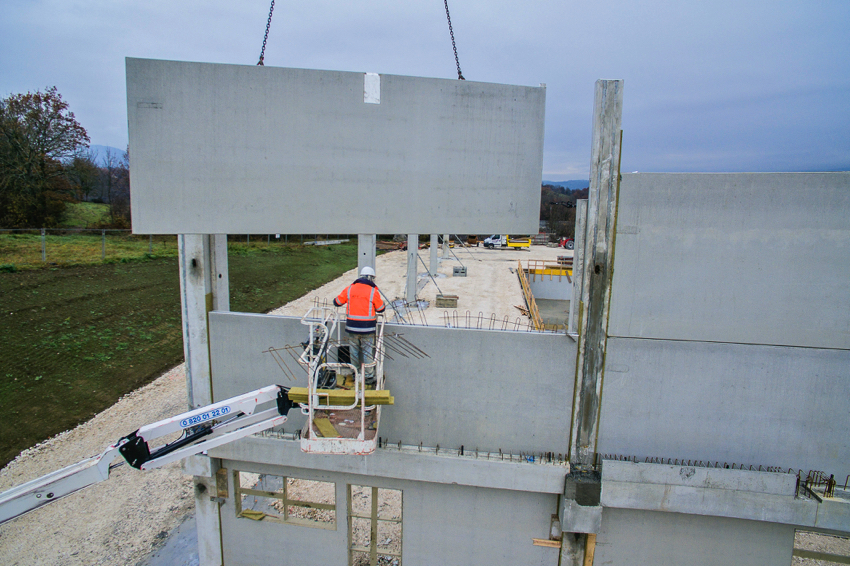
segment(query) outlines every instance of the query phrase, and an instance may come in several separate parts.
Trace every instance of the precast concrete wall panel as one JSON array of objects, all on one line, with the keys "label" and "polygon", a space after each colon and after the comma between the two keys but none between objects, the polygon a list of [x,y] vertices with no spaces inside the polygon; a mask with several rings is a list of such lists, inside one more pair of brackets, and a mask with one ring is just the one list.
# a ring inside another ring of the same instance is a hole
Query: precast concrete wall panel
[{"label": "precast concrete wall panel", "polygon": [[850,470],[850,436],[846,435],[850,427],[850,351],[823,349],[638,339],[609,338],[607,349],[598,446],[599,453],[636,456],[642,461],[648,457],[694,460],[823,471],[843,478]]},{"label": "precast concrete wall panel", "polygon": [[621,176],[609,332],[610,336],[727,342],[850,349],[850,173],[789,173],[715,174],[641,173]]},{"label": "precast concrete wall panel", "polygon": [[681,566],[715,566],[721,564],[733,564],[743,566],[791,564],[795,531],[793,526],[746,520],[668,513],[605,508],[602,517],[602,527],[597,536],[594,563],[615,566],[629,566],[637,564],[665,564]]},{"label": "precast concrete wall panel", "polygon": [[[439,446],[448,450],[478,450],[482,452],[536,453],[547,452],[567,454],[568,436],[574,380],[575,343],[562,334],[472,330],[387,324],[385,332],[399,334],[429,355],[423,359],[405,358],[397,352],[388,352],[394,358],[384,360],[387,385],[395,399],[395,405],[382,410],[380,436],[392,443],[411,445]],[[306,386],[306,374],[299,371],[297,381],[289,381],[270,354],[262,352],[270,347],[296,346],[307,339],[307,329],[297,318],[238,313],[212,312],[210,316],[210,347],[214,399],[220,400],[274,383],[290,386]],[[302,426],[304,417],[292,411],[284,430],[293,432]],[[287,356],[291,368],[297,365]]]},{"label": "precast concrete wall panel", "polygon": [[438,444],[445,448],[487,451],[567,453],[572,401],[575,376],[575,343],[563,334],[472,330],[394,325],[391,330],[401,334],[429,354],[429,359],[410,360],[394,355],[394,359],[385,362],[388,386],[395,398],[397,410],[382,412],[381,434],[392,443],[401,440],[403,444],[434,446]]},{"label": "precast concrete wall panel", "polygon": [[[332,473],[317,473],[307,469],[271,466],[253,463],[223,460],[226,469],[336,482],[336,530],[327,530],[288,524],[237,518],[231,499],[221,507],[223,545],[226,564],[234,566],[254,566],[258,564],[306,565],[348,564],[348,545],[346,491],[349,484],[402,490],[402,564],[454,564],[489,566],[495,564],[524,564],[550,566],[558,563],[558,549],[533,546],[531,538],[548,539],[551,515],[557,508],[558,495],[395,480],[373,476]],[[233,474],[229,474],[230,488],[233,494]]]},{"label": "precast concrete wall panel", "polygon": [[528,274],[530,289],[535,299],[548,299],[569,301],[572,297],[572,283],[568,280],[566,276],[557,276]]},{"label": "precast concrete wall panel", "polygon": [[545,88],[390,75],[153,60],[128,58],[126,64],[132,191],[133,228],[136,233],[323,233],[334,234],[373,233],[536,232],[538,227],[544,123]]}]

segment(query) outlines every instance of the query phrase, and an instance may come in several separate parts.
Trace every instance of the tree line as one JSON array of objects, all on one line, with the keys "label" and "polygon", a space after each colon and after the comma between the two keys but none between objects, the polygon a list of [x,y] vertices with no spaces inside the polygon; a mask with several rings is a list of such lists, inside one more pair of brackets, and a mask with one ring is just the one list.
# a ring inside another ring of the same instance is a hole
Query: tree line
[{"label": "tree line", "polygon": [[541,191],[540,220],[546,222],[548,231],[558,238],[565,237],[574,237],[576,210],[576,201],[580,199],[588,199],[589,188],[574,190],[559,186],[542,184]]},{"label": "tree line", "polygon": [[27,228],[56,227],[62,222],[68,203],[89,201],[109,203],[110,227],[129,228],[130,214],[129,155],[125,152],[106,151],[100,162],[89,148],[90,141],[86,130],[77,120],[55,87],[49,87],[42,91],[14,94],[0,101],[0,228]]}]

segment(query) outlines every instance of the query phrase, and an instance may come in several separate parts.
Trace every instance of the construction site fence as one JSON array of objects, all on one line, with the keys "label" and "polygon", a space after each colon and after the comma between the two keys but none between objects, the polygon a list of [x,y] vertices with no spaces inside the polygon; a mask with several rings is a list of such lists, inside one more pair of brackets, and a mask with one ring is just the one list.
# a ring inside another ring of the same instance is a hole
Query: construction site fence
[{"label": "construction site fence", "polygon": [[[0,251],[0,265],[32,265],[96,260],[99,254],[101,260],[142,257],[146,254],[155,255],[175,255],[177,251],[177,235],[153,235],[133,234],[131,229],[71,228],[43,228],[39,229],[0,229]],[[230,234],[227,238],[230,245],[273,246],[293,244],[312,245],[325,245],[356,240],[356,235],[293,235],[283,234],[247,235]]]}]

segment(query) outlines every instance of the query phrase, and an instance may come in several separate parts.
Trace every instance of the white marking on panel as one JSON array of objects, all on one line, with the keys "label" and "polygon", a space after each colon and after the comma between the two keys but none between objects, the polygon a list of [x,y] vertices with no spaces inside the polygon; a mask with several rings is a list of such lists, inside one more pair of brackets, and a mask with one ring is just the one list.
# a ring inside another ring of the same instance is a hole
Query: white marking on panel
[{"label": "white marking on panel", "polygon": [[376,73],[365,73],[364,78],[364,103],[376,104],[380,104],[380,75]]}]

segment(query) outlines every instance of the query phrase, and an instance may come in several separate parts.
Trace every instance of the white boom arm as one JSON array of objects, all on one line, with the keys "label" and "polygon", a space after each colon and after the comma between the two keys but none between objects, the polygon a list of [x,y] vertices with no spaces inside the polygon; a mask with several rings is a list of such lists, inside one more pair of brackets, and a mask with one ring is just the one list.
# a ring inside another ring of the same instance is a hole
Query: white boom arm
[{"label": "white boom arm", "polygon": [[[87,459],[14,488],[0,494],[0,524],[95,483],[108,479],[110,470],[123,463],[111,464],[119,454],[133,467],[142,470],[153,469],[267,429],[284,424],[292,404],[287,395],[288,388],[272,385],[245,394],[144,426],[108,447],[101,455]],[[180,431],[184,434],[176,440],[151,451],[147,441]],[[275,401],[277,406],[255,413],[258,406]]]}]

